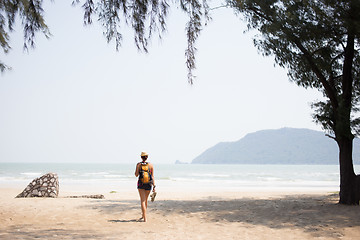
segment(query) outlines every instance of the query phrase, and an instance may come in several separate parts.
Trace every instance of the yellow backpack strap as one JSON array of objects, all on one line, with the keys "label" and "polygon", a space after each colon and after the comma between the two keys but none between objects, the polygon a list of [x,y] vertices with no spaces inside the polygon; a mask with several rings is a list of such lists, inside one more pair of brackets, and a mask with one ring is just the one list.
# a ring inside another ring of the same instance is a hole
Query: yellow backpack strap
[{"label": "yellow backpack strap", "polygon": [[[141,166],[141,170],[144,171],[148,172],[149,170],[148,163],[143,164],[142,162]],[[144,168],[145,167],[147,168]]]}]

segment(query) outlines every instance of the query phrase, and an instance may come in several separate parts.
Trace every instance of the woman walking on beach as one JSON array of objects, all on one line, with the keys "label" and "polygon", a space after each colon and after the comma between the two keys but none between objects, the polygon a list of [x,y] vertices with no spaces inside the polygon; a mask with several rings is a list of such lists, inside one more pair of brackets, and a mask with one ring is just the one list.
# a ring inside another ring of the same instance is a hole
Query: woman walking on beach
[{"label": "woman walking on beach", "polygon": [[154,172],[154,168],[152,164],[148,162],[146,162],[148,157],[148,155],[146,152],[142,152],[141,155],[142,162],[137,163],[135,173],[135,177],[139,177],[137,185],[141,203],[142,216],[141,221],[142,219],[145,223],[147,220],[146,212],[147,208],[148,198],[151,191],[153,185],[153,191],[155,195],[155,187]]}]

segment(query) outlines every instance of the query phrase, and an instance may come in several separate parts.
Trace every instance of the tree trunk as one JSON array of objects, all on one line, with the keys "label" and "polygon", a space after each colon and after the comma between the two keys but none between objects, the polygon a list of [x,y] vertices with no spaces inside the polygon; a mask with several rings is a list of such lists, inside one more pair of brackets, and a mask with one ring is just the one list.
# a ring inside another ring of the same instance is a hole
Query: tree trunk
[{"label": "tree trunk", "polygon": [[340,152],[339,151],[340,171],[340,197],[339,204],[355,205],[359,205],[360,195],[360,176],[356,176],[353,167],[352,151],[353,145],[353,139],[351,138],[342,137],[341,139],[337,140]]},{"label": "tree trunk", "polygon": [[[360,195],[359,178],[354,172],[352,155],[354,135],[351,132],[351,116],[353,92],[353,71],[354,53],[355,55],[354,46],[355,42],[354,25],[350,24],[348,27],[347,45],[345,49],[342,82],[342,94],[340,97],[338,108],[334,109],[336,114],[335,129],[335,134],[339,149],[340,179],[340,197],[339,204],[359,205]],[[352,10],[350,15],[354,14]]]}]

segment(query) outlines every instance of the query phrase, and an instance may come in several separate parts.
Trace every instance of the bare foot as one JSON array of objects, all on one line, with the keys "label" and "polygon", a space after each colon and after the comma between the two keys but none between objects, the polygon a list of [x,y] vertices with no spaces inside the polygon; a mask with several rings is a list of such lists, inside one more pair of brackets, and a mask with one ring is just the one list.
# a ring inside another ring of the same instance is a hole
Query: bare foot
[{"label": "bare foot", "polygon": [[146,218],[145,220],[143,217],[140,218],[136,221],[141,222],[146,222]]}]

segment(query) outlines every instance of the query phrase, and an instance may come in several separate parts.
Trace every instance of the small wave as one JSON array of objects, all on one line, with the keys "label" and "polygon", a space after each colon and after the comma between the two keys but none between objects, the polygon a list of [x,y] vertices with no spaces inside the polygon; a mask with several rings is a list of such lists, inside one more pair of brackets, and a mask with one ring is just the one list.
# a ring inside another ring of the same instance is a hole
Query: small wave
[{"label": "small wave", "polygon": [[105,178],[129,178],[129,176],[120,175],[112,174],[107,174],[109,175],[104,175]]},{"label": "small wave", "polygon": [[[289,181],[287,180],[282,179],[284,178],[274,177],[261,177],[261,176],[257,178],[259,182],[260,181],[270,182],[279,181]],[[288,180],[292,181],[291,179]]]},{"label": "small wave", "polygon": [[108,172],[91,172],[87,173],[84,173],[79,176],[97,176],[101,175],[102,176],[111,174]]},{"label": "small wave", "polygon": [[31,176],[40,176],[43,174],[39,172],[24,172],[19,174],[22,174],[20,175]]},{"label": "small wave", "polygon": [[3,176],[5,177],[0,177],[0,183],[3,182],[30,182],[28,181],[32,178],[24,177],[19,177],[7,176]]},{"label": "small wave", "polygon": [[175,178],[169,177],[170,182],[171,181],[180,182],[193,182],[197,181],[197,179],[191,178]]},{"label": "small wave", "polygon": [[0,182],[5,181],[10,181],[19,180],[19,178],[11,177],[0,177]]},{"label": "small wave", "polygon": [[227,178],[231,177],[231,176],[227,174],[223,174],[207,173],[198,173],[194,174],[191,174],[191,176],[196,177],[200,177],[215,178]]}]

